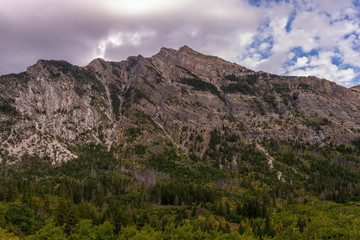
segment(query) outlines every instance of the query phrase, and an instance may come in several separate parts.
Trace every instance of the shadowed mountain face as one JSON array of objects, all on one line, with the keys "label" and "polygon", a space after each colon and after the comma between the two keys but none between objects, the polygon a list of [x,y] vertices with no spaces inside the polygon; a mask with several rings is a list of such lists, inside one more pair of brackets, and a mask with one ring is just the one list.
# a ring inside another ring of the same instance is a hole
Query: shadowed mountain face
[{"label": "shadowed mountain face", "polygon": [[1,123],[0,140],[1,160],[14,161],[20,156],[31,155],[48,156],[55,161],[65,161],[76,157],[76,146],[92,143],[107,145],[109,149],[119,150],[128,149],[140,152],[143,145],[153,152],[160,150],[164,144],[176,146],[186,152],[194,152],[202,157],[215,129],[226,129],[247,143],[272,138],[284,140],[296,140],[318,144],[347,142],[360,137],[360,95],[359,88],[348,89],[326,80],[313,77],[297,77],[279,76],[261,72],[255,72],[233,63],[228,62],[216,57],[204,55],[185,46],[177,50],[162,48],[159,53],[147,59],[141,56],[130,57],[124,62],[108,62],[101,59],[94,59],[88,66],[78,67],[64,61],[50,61],[40,60],[21,74],[11,74],[0,77],[0,119]]}]

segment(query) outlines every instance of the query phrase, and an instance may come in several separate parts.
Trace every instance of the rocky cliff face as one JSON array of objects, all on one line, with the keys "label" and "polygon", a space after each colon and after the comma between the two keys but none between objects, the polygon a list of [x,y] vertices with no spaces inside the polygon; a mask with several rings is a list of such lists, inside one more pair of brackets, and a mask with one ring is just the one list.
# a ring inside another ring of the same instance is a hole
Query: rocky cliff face
[{"label": "rocky cliff face", "polygon": [[124,62],[108,62],[97,58],[86,67],[78,67],[64,61],[49,61],[41,60],[21,74],[11,74],[0,77],[0,119],[1,123],[0,142],[1,159],[11,162],[27,154],[47,156],[56,161],[65,161],[76,157],[76,146],[91,143],[104,144],[115,150],[127,149],[138,151],[135,146],[147,146],[152,151],[157,151],[165,143],[181,148],[186,152],[191,151],[203,155],[211,131],[217,128],[227,128],[247,142],[259,141],[271,137],[286,140],[298,140],[321,144],[347,142],[360,136],[360,93],[355,89],[348,89],[326,80],[313,77],[296,77],[278,76],[262,72],[255,72],[233,63],[228,62],[216,57],[203,55],[185,46],[177,50],[162,48],[159,53],[150,58],[140,56],[130,57]]}]

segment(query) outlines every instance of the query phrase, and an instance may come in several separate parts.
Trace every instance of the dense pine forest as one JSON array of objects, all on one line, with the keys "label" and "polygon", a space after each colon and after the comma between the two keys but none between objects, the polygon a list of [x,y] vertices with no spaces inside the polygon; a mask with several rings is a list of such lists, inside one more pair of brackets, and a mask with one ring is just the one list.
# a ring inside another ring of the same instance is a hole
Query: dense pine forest
[{"label": "dense pine forest", "polygon": [[[260,143],[273,158],[272,162],[253,144],[247,144],[225,127],[212,130],[210,141],[202,157],[193,152],[186,153],[169,143],[159,143],[162,149],[155,154],[142,144],[127,150],[109,149],[105,146],[93,144],[71,149],[80,157],[74,160],[55,164],[50,159],[24,155],[21,160],[10,164],[3,161],[0,170],[0,238],[5,239],[271,239],[360,239],[360,140],[347,144],[337,145],[329,144],[321,146],[299,141],[281,141],[271,138]],[[193,149],[202,140],[200,135],[193,135]],[[231,159],[237,159],[237,164],[232,163]]]}]

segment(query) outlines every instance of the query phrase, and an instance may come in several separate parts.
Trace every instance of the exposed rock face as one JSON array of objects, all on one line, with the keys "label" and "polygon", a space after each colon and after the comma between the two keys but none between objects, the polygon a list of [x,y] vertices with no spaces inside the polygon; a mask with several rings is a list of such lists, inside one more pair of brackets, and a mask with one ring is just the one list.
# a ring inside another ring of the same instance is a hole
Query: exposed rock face
[{"label": "exposed rock face", "polygon": [[110,124],[108,103],[103,84],[88,70],[73,66],[67,62],[41,61],[29,68],[25,73],[18,75],[9,75],[1,77],[0,89],[2,105],[10,105],[17,109],[13,113],[2,115],[1,119],[3,124],[1,139],[3,151],[10,156],[28,153],[31,154],[46,155],[58,160],[65,160],[75,156],[68,149],[68,143],[76,143],[88,139],[100,142],[99,135],[94,132],[99,126]]},{"label": "exposed rock face", "polygon": [[[215,128],[228,127],[248,142],[260,140],[271,137],[293,140],[297,139],[314,143],[345,142],[360,136],[360,95],[359,88],[348,89],[326,80],[313,77],[287,77],[252,71],[236,64],[228,62],[216,57],[203,55],[185,46],[177,50],[162,48],[159,53],[150,58],[140,56],[130,57],[124,62],[108,62],[101,59],[94,59],[88,66],[78,67],[64,61],[49,61],[41,60],[21,74],[13,74],[0,77],[0,118],[1,124],[0,141],[1,159],[10,160],[28,154],[36,154],[40,156],[48,156],[57,161],[63,161],[76,157],[73,146],[92,142],[106,144],[111,148],[131,148],[140,143],[156,150],[161,139],[188,151],[191,146],[191,135],[201,133],[203,143],[209,142],[209,133]],[[204,149],[196,147],[193,151],[202,154]]]}]

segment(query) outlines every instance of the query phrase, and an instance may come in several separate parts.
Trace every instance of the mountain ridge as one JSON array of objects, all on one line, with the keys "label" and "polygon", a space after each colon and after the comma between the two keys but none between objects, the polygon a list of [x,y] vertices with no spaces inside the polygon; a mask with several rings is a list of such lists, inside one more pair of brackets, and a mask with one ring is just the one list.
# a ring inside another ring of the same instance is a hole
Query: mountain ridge
[{"label": "mountain ridge", "polygon": [[350,89],[360,92],[360,85],[356,85],[358,86],[354,86],[350,88]]}]

